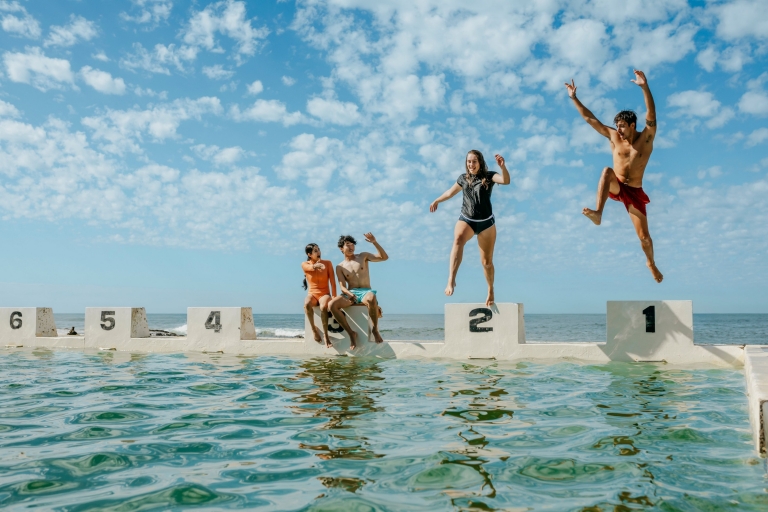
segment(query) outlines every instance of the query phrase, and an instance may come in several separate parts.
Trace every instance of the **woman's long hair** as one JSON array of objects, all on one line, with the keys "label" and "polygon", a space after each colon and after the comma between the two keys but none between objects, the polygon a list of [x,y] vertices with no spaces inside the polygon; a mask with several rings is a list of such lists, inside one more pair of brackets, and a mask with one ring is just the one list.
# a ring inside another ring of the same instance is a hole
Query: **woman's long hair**
[{"label": "woman's long hair", "polygon": [[488,178],[488,168],[483,156],[481,152],[472,148],[466,155],[473,154],[477,157],[479,164],[479,169],[476,175],[471,174],[467,166],[465,156],[465,168],[466,174],[465,176],[468,183],[472,183],[476,177],[482,180],[482,185],[488,190],[490,181]]},{"label": "woman's long hair", "polygon": [[[318,247],[318,245],[314,243],[310,243],[305,246],[305,251],[307,255],[307,261],[308,261],[312,260],[310,256],[313,251],[315,247]],[[306,291],[308,287],[308,285],[305,277],[303,281],[303,287]]]}]

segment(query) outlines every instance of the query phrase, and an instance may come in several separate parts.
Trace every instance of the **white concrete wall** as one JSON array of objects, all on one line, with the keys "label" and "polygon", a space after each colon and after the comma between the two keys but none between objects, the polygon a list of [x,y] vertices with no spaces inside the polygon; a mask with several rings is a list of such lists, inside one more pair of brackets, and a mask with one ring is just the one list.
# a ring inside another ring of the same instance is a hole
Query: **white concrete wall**
[{"label": "white concrete wall", "polygon": [[746,346],[744,363],[748,397],[750,420],[756,450],[762,455],[766,455],[766,447],[768,447],[768,347],[762,346]]},{"label": "white concrete wall", "polygon": [[57,333],[52,308],[45,308],[25,307],[23,308],[0,308],[0,341],[5,345],[21,345],[32,342],[36,337],[56,337]]}]

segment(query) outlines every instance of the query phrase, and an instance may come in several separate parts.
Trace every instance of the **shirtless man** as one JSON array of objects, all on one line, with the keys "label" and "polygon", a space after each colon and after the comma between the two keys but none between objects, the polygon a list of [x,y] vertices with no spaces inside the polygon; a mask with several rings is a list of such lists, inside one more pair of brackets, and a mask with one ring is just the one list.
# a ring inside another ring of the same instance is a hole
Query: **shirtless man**
[{"label": "shirtless man", "polygon": [[613,168],[605,167],[598,183],[596,209],[583,208],[582,213],[596,225],[600,225],[605,204],[608,197],[614,200],[623,202],[632,221],[647,259],[647,264],[656,282],[662,282],[663,276],[655,264],[652,240],[649,233],[645,205],[651,201],[642,189],[642,179],[653,148],[653,142],[657,129],[655,105],[644,72],[634,69],[635,80],[631,80],[642,89],[647,110],[645,128],[641,133],[636,130],[637,115],[631,111],[618,112],[614,120],[617,129],[602,124],[591,111],[586,108],[576,96],[575,82],[565,83],[569,95],[584,120],[599,133],[609,139],[613,155]]},{"label": "shirtless man", "polygon": [[371,290],[369,270],[367,262],[379,262],[388,260],[388,255],[376,240],[370,231],[364,235],[366,240],[374,245],[377,250],[376,254],[364,252],[355,255],[356,241],[351,235],[341,236],[337,244],[344,256],[344,260],[336,266],[336,273],[341,289],[341,294],[333,299],[329,306],[332,314],[339,324],[350,335],[350,349],[356,349],[357,334],[349,325],[342,309],[355,304],[366,304],[373,325],[372,332],[377,343],[382,343],[383,339],[378,331],[378,306],[376,296],[376,290]]}]

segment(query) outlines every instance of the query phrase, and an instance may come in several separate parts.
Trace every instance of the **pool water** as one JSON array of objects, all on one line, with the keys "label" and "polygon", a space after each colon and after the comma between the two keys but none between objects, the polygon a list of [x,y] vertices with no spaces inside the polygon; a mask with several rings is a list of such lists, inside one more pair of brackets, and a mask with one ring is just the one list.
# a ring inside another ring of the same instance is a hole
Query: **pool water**
[{"label": "pool water", "polygon": [[60,510],[143,510],[248,508],[270,510],[678,510],[768,510],[765,463],[755,454],[749,424],[743,371],[730,369],[677,369],[664,365],[614,363],[606,365],[550,364],[335,358],[236,357],[220,355],[147,355],[23,349],[4,351],[0,358],[0,507],[10,510],[37,508]]}]

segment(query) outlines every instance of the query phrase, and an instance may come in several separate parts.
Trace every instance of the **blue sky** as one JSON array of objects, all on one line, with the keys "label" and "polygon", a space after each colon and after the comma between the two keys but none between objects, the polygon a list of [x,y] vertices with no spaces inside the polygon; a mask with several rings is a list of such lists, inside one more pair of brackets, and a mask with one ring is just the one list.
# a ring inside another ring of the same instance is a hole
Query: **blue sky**
[{"label": "blue sky", "polygon": [[[52,306],[56,312],[81,312],[85,306],[138,305],[153,313],[184,312],[188,306],[252,306],[256,313],[300,313],[303,246],[313,240],[335,264],[341,259],[335,239],[349,232],[368,250],[361,234],[372,230],[391,257],[371,270],[385,313],[442,313],[449,250],[460,197],[428,214],[428,204],[457,179],[469,148],[506,156],[513,184],[495,189],[497,301],[525,303],[527,313],[604,312],[606,299],[693,299],[695,312],[768,312],[768,0],[707,1],[653,0],[642,2],[591,1],[315,0],[276,2],[145,0],[54,0],[35,2],[2,0],[0,4],[0,231],[2,237],[0,303],[6,306]],[[608,124],[619,109],[634,108],[644,118],[641,90],[631,82],[633,67],[645,71],[657,104],[660,131],[643,185],[652,200],[647,214],[664,283],[653,282],[623,205],[609,201],[602,226],[595,227],[579,213],[593,204],[597,177],[611,159],[606,141],[591,131],[567,99],[563,81],[575,78],[580,99]],[[453,302],[481,302],[485,286],[474,239],[468,246]]]}]

